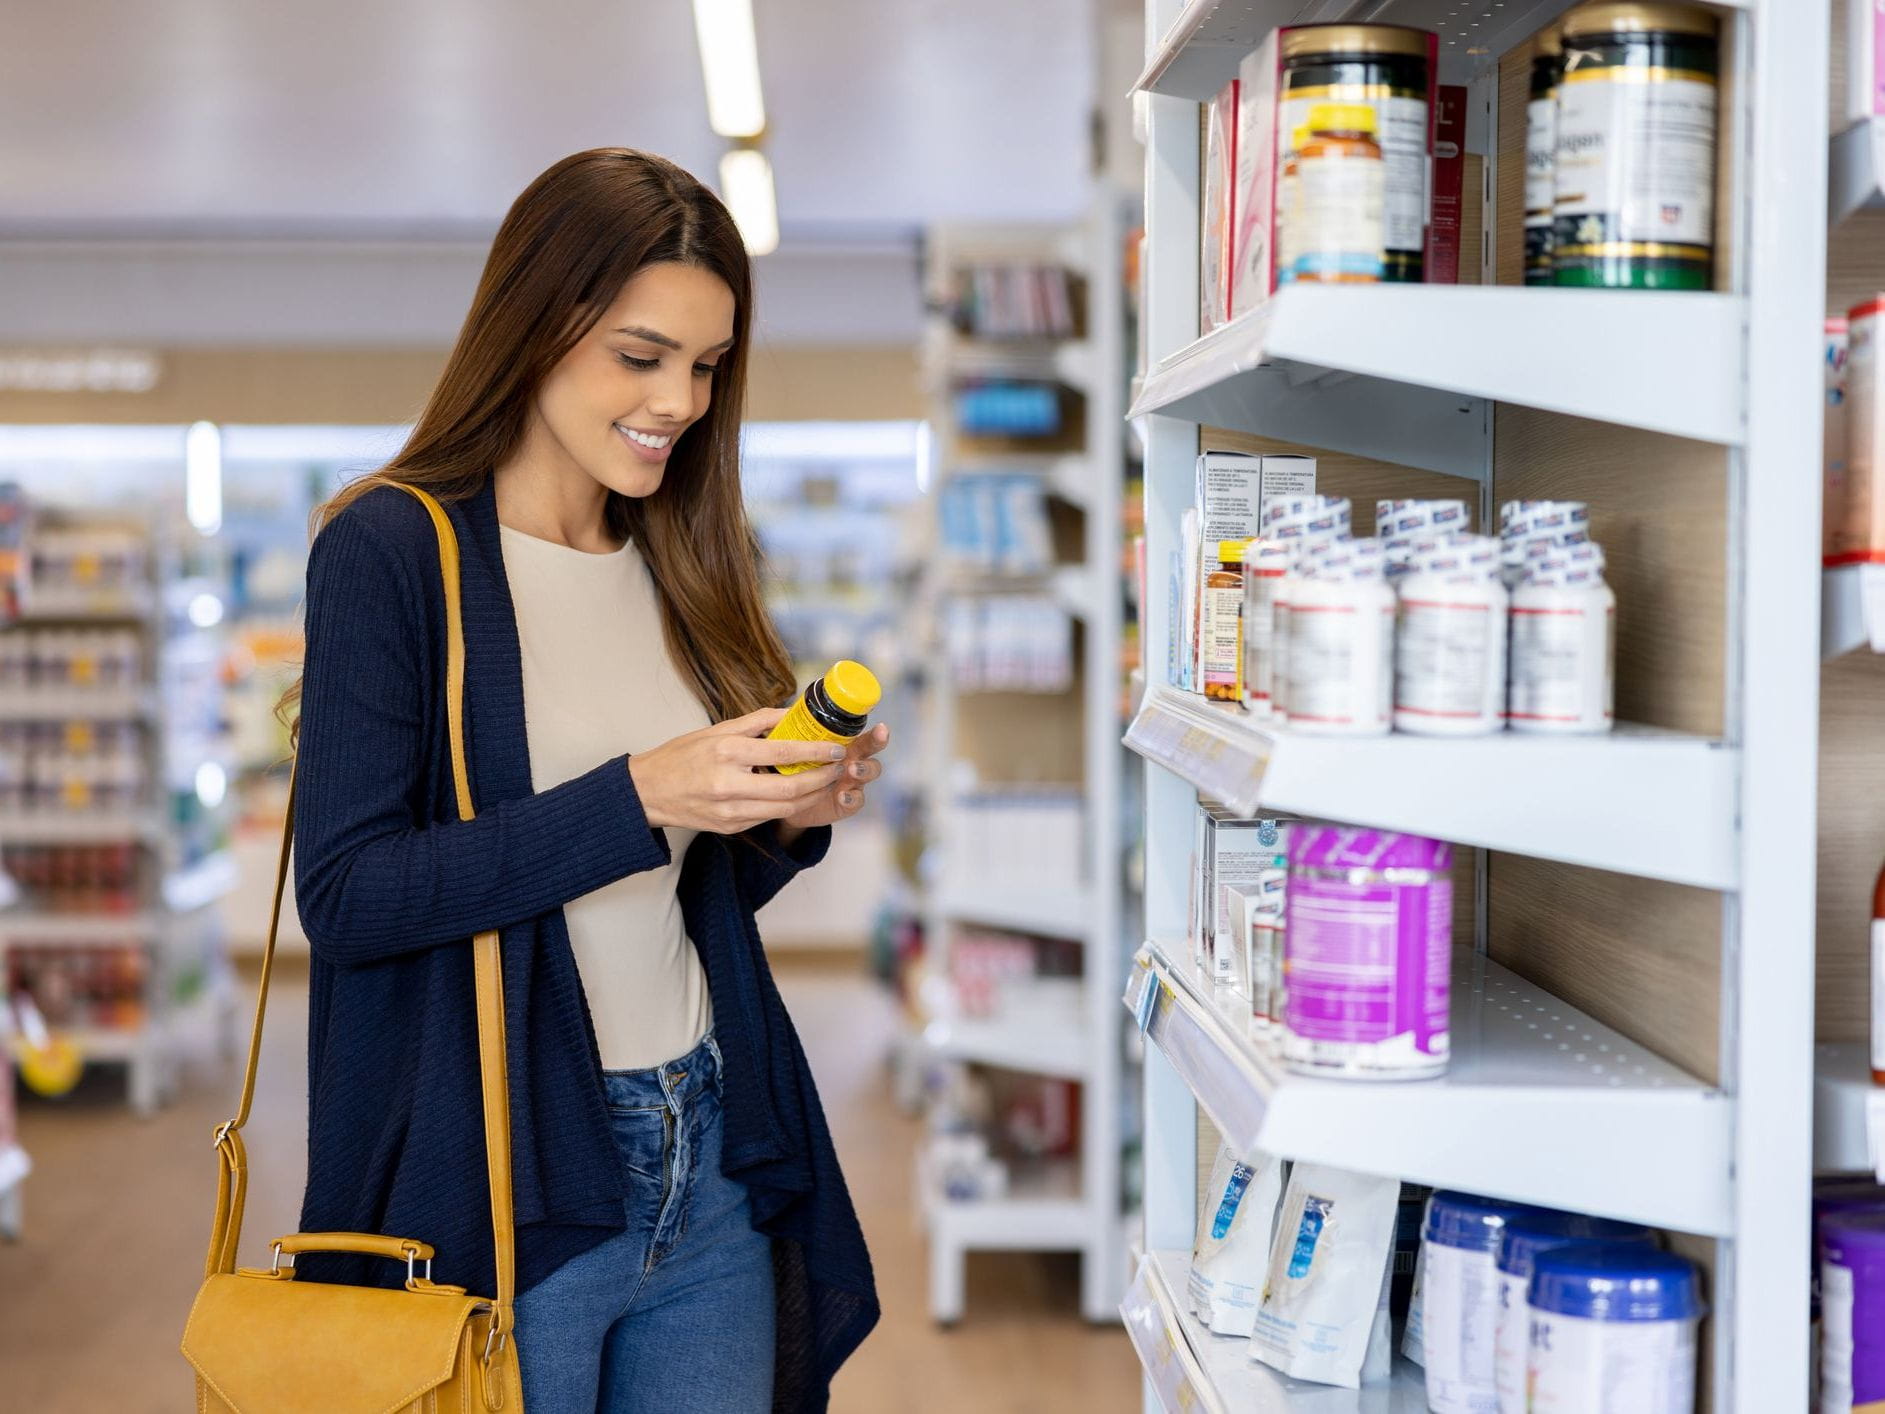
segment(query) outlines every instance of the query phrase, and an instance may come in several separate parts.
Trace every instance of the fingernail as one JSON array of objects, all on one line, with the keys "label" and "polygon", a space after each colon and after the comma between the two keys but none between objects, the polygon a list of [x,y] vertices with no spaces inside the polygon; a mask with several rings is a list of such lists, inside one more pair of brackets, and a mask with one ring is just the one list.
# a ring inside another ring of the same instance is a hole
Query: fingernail
[{"label": "fingernail", "polygon": [[841,803],[847,807],[853,806],[856,802],[856,796],[850,792],[846,792],[841,797]]},{"label": "fingernail", "polygon": [[840,761],[844,759],[846,755],[846,748],[834,745],[828,749],[828,759],[835,761]]}]

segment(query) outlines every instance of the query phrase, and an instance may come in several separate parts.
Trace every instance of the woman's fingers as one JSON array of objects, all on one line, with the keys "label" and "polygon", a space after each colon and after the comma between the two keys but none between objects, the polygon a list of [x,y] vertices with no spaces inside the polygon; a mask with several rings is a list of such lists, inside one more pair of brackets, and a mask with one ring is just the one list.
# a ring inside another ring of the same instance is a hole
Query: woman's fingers
[{"label": "woman's fingers", "polygon": [[723,748],[729,760],[745,766],[778,766],[800,764],[824,764],[843,761],[846,754],[844,748],[833,743],[792,740],[770,740],[739,737],[729,739]]},{"label": "woman's fingers", "polygon": [[890,737],[889,725],[880,723],[853,740],[849,748],[849,755],[855,760],[862,760],[877,754],[887,747]]},{"label": "woman's fingers", "polygon": [[751,737],[762,736],[774,728],[787,715],[787,708],[763,708],[751,713],[713,725],[705,729],[709,734]]}]

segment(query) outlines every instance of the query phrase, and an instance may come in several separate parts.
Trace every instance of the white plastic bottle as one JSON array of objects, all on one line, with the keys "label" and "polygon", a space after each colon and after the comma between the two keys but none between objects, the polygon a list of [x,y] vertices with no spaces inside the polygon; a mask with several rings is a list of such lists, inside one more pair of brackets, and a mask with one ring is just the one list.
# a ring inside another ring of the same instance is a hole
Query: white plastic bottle
[{"label": "white plastic bottle", "polygon": [[1603,578],[1604,558],[1600,547],[1588,543],[1567,548],[1560,555],[1528,561],[1526,581],[1513,594],[1511,610],[1508,724],[1514,732],[1573,734],[1603,733],[1612,729],[1614,718],[1614,624],[1616,597]]},{"label": "white plastic bottle", "polygon": [[1392,715],[1393,652],[1396,597],[1385,581],[1383,551],[1378,539],[1336,542],[1331,552],[1306,560],[1292,595],[1288,659],[1290,674],[1290,723],[1294,730],[1320,735],[1369,736],[1389,733]]},{"label": "white plastic bottle", "polygon": [[1463,534],[1451,537],[1445,546],[1416,558],[1399,584],[1400,613],[1397,627],[1393,727],[1414,734],[1467,736],[1494,733],[1502,728],[1505,705],[1505,661],[1508,597],[1500,579],[1500,546],[1490,537]]},{"label": "white plastic bottle", "polygon": [[1291,594],[1299,579],[1300,568],[1306,557],[1324,553],[1333,542],[1347,538],[1350,528],[1351,505],[1347,499],[1319,497],[1293,499],[1273,514],[1266,511],[1266,537],[1281,540],[1288,546],[1288,567],[1272,593],[1272,680],[1271,717],[1279,723],[1287,722],[1290,675],[1288,660]]},{"label": "white plastic bottle", "polygon": [[1265,716],[1272,710],[1275,631],[1274,597],[1288,566],[1291,551],[1288,542],[1267,537],[1250,543],[1246,550],[1243,611],[1244,682],[1249,708]]}]

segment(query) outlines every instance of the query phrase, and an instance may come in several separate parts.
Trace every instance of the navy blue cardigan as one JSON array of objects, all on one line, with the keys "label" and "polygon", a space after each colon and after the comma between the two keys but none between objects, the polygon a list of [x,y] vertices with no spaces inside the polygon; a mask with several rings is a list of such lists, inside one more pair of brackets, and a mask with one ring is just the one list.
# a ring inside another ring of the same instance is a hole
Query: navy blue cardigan
[{"label": "navy blue cardigan", "polygon": [[[478,494],[448,506],[461,545],[468,754],[477,818],[456,819],[444,709],[444,605],[434,531],[422,506],[395,488],[367,492],[316,537],[309,566],[295,853],[297,905],[311,944],[308,1173],[301,1227],[409,1236],[436,1246],[435,1279],[493,1292],[495,1267],[484,1150],[470,934],[501,928],[520,1291],[622,1228],[629,1179],[610,1137],[598,1049],[561,905],[614,880],[670,861],[665,833],[648,826],[623,755],[550,790],[532,793],[517,635],[490,480]],[[788,851],[769,829],[733,839],[703,832],[686,855],[678,888],[687,930],[704,964],[725,1071],[723,1172],[750,1188],[755,1226],[773,1237],[779,1313],[776,1410],[824,1410],[832,1375],[877,1320],[872,1270],[803,1051],[774,985],[753,913],[827,849],[829,830],[809,831]],[[305,1279],[398,1285],[405,1270],[371,1257],[308,1255],[301,1263]]]}]

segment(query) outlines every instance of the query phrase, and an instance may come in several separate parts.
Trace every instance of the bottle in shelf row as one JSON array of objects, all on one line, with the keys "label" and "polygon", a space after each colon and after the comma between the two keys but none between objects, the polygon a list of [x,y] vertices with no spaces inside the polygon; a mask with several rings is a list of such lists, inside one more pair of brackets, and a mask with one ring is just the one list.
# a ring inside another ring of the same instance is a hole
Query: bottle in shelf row
[{"label": "bottle in shelf row", "polygon": [[980,573],[995,575],[1037,575],[1053,568],[1054,550],[1045,489],[1039,476],[1023,474],[959,474],[946,481],[938,496],[937,512],[944,556],[950,563]]},{"label": "bottle in shelf row", "polygon": [[135,911],[139,903],[139,848],[131,843],[103,845],[9,846],[0,852],[0,866],[25,891],[24,911],[69,914],[125,914]]},{"label": "bottle in shelf row", "polygon": [[1885,562],[1885,415],[1885,363],[1879,344],[1881,319],[1885,317],[1885,293],[1856,304],[1844,318],[1829,318],[1825,325],[1826,400],[1823,429],[1823,563],[1826,567]]},{"label": "bottle in shelf row", "polygon": [[955,1014],[969,1018],[1014,1017],[1041,1017],[1045,1008],[1071,997],[1077,1003],[1082,949],[1076,942],[964,927],[956,932],[947,949],[951,1001]]},{"label": "bottle in shelf row", "polygon": [[147,983],[151,973],[151,960],[145,945],[132,939],[116,945],[35,945],[27,940],[5,944],[8,993],[29,995],[48,1025],[57,1028],[89,1027],[129,1030],[141,1024],[148,1013]]},{"label": "bottle in shelf row", "polygon": [[1050,595],[1020,593],[956,594],[945,601],[943,627],[952,679],[958,692],[1005,692],[1053,694],[1065,693],[1073,686],[1074,664],[1073,620],[1067,609]]},{"label": "bottle in shelf row", "polygon": [[116,812],[134,807],[146,798],[150,780],[141,728],[130,724],[75,722],[63,724],[0,723],[0,812],[69,815]]},{"label": "bottle in shelf row", "polygon": [[1815,1179],[1812,1204],[1813,1274],[1811,1289],[1811,1326],[1814,1350],[1809,1408],[1817,1414],[1849,1414],[1885,1403],[1885,1188],[1868,1177],[1827,1176]]},{"label": "bottle in shelf row", "polygon": [[989,785],[956,793],[947,835],[950,852],[948,874],[964,888],[1025,891],[1038,894],[1069,894],[1083,887],[1085,830],[1084,791],[1077,785]]},{"label": "bottle in shelf row", "polygon": [[131,687],[143,680],[142,649],[138,631],[128,629],[16,629],[0,634],[0,692],[53,688],[114,690]]},{"label": "bottle in shelf row", "polygon": [[982,378],[960,381],[953,389],[954,412],[959,431],[967,436],[1049,440],[1061,433],[1065,420],[1061,388],[1052,382],[1014,379]]},{"label": "bottle in shelf row", "polygon": [[31,593],[131,593],[145,588],[151,580],[147,539],[134,531],[104,527],[63,527],[39,526],[31,536]]},{"label": "bottle in shelf row", "polygon": [[1351,539],[1349,503],[1337,498],[1308,497],[1271,502],[1260,538],[1222,546],[1203,601],[1215,672],[1206,670],[1207,693],[1245,704],[1260,717],[1305,733],[1362,736],[1397,730],[1424,735],[1478,735],[1501,731],[1601,734],[1613,725],[1615,597],[1604,581],[1602,549],[1588,540],[1588,510],[1579,503],[1509,502],[1503,507],[1500,539],[1466,533],[1463,501],[1383,501],[1378,503],[1375,538]]},{"label": "bottle in shelf row", "polygon": [[[1696,1266],[1659,1248],[1655,1232],[1641,1226],[1449,1191],[1431,1193],[1395,1180],[1221,1147],[1201,1199],[1186,1295],[1187,1306],[1216,1336],[1249,1339],[1249,1357],[1294,1378],[1350,1388],[1378,1385],[1388,1380],[1397,1323],[1402,1354],[1424,1367],[1428,1408],[1438,1414],[1520,1414],[1542,1409],[1578,1414],[1614,1409],[1653,1414],[1690,1414],[1694,1407],[1698,1329],[1704,1306]],[[1413,1266],[1411,1289],[1397,1279]]]}]

